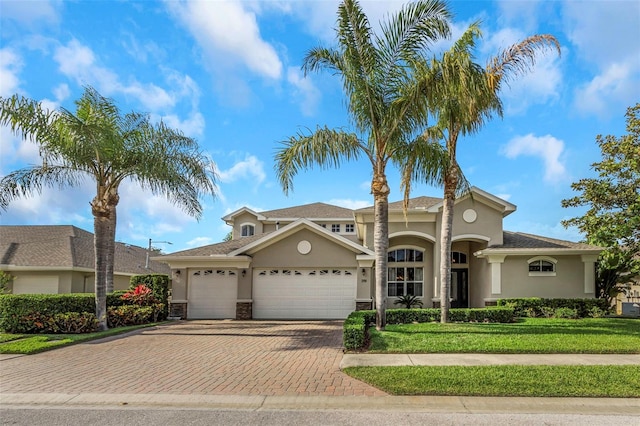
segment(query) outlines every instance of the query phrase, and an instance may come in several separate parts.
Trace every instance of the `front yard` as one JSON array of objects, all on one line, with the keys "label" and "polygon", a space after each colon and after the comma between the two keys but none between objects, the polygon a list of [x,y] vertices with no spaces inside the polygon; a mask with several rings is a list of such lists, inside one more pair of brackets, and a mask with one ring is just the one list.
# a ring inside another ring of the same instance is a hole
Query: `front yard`
[{"label": "front yard", "polygon": [[385,332],[377,332],[374,327],[369,330],[371,340],[368,352],[377,353],[571,353],[640,353],[640,321],[635,319],[613,318],[587,318],[578,320],[547,318],[524,318],[515,323],[451,323],[447,324],[429,323],[387,325]]},{"label": "front yard", "polygon": [[[559,353],[640,354],[640,321],[633,319],[605,318],[591,318],[578,320],[527,318],[515,323],[499,324],[473,323],[453,323],[449,324],[431,323],[387,325],[385,332],[377,332],[374,327],[369,330],[371,339],[368,351],[372,353],[494,353],[498,354]],[[354,367],[343,370],[349,375],[395,395],[455,395],[488,396],[563,397],[640,397],[640,368],[636,366],[544,366],[501,365],[497,366],[416,366],[394,367]]]}]

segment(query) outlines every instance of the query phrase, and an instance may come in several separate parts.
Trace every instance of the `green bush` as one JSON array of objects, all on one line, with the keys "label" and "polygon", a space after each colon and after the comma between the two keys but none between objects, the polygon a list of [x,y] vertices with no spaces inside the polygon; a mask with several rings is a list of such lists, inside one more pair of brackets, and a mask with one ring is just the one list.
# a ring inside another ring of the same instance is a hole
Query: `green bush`
[{"label": "green bush", "polygon": [[159,274],[149,274],[147,275],[137,275],[132,277],[130,281],[130,289],[134,289],[139,285],[144,285],[150,288],[155,299],[164,306],[163,310],[158,320],[163,320],[167,318],[169,306],[168,300],[169,292],[169,278],[167,275]]},{"label": "green bush", "polygon": [[375,321],[375,311],[369,310],[364,310],[362,311],[354,311],[348,316],[343,325],[343,344],[346,350],[356,350],[364,347],[368,338],[368,334],[367,330],[371,323]]},{"label": "green bush", "polygon": [[595,307],[606,313],[610,309],[605,299],[583,299],[577,298],[573,299],[557,298],[550,299],[542,298],[508,298],[506,299],[497,299],[497,306],[509,306],[515,308],[515,317],[523,317],[528,316],[532,317],[545,316],[549,314],[549,310],[554,311],[559,308],[567,308],[575,310],[579,318],[588,317]]},{"label": "green bush", "polygon": [[153,316],[154,308],[150,306],[125,305],[117,307],[109,307],[107,310],[107,323],[109,328],[143,324],[150,322]]},{"label": "green bush", "polygon": [[95,315],[95,314],[87,312],[80,313],[74,312],[70,312],[66,313],[60,313],[53,315],[50,325],[50,333],[71,334],[88,333],[97,331],[99,323]]},{"label": "green bush", "polygon": [[[74,293],[70,294],[6,294],[0,295],[0,330],[9,333],[49,333],[51,329],[54,316],[58,314],[95,312],[95,295],[91,293]],[[122,299],[123,291],[117,291],[107,295],[107,307],[114,307],[124,306],[130,303]],[[151,318],[157,320],[162,317],[167,305],[163,305],[162,312],[155,316],[154,309]],[[67,324],[61,327],[68,327]]]},{"label": "green bush", "polygon": [[576,319],[578,318],[578,312],[574,309],[568,308],[564,307],[566,308],[557,308],[554,313],[555,318]]}]

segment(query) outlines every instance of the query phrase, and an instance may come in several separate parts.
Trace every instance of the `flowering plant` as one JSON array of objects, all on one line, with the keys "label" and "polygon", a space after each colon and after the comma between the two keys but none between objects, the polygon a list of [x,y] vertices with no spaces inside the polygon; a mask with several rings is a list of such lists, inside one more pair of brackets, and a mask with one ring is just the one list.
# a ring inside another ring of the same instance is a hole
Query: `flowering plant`
[{"label": "flowering plant", "polygon": [[152,293],[152,290],[144,284],[140,284],[133,289],[128,291],[120,297],[123,299],[139,305],[150,305],[156,303],[156,299]]}]

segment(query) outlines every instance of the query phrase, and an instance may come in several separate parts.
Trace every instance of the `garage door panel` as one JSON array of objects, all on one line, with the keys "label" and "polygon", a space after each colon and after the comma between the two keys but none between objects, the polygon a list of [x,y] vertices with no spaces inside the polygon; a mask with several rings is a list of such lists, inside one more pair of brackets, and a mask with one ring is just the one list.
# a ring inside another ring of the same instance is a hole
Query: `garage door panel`
[{"label": "garage door panel", "polygon": [[235,318],[235,314],[237,298],[237,276],[235,271],[221,270],[202,270],[190,272],[190,277],[188,293],[188,318],[193,319],[218,319]]},{"label": "garage door panel", "polygon": [[355,270],[312,269],[314,270],[272,270],[256,271],[254,275],[253,310],[253,316],[257,319],[344,319],[355,309],[356,283]]}]

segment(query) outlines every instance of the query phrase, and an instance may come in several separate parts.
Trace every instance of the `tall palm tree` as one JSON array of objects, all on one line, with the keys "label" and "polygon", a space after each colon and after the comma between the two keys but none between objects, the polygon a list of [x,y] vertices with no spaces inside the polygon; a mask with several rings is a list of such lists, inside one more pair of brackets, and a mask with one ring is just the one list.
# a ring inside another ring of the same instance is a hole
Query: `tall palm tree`
[{"label": "tall palm tree", "polygon": [[338,44],[336,48],[315,48],[309,51],[303,62],[304,73],[327,70],[340,76],[347,99],[348,112],[355,127],[355,132],[319,127],[314,131],[294,136],[284,142],[276,154],[276,172],[285,193],[292,189],[292,179],[300,169],[308,169],[315,165],[322,167],[339,167],[341,162],[366,157],[372,165],[371,191],[374,198],[374,225],[376,328],[382,329],[386,326],[385,306],[387,275],[388,227],[388,196],[390,192],[386,174],[387,164],[414,139],[420,127],[424,125],[428,111],[425,96],[420,96],[422,88],[414,79],[416,64],[425,62],[424,55],[429,45],[440,38],[448,37],[450,32],[448,22],[450,15],[445,2],[438,0],[422,0],[406,5],[396,14],[381,24],[381,35],[375,35],[357,0],[345,0],[339,5],[336,31]]},{"label": "tall palm tree", "polygon": [[39,145],[42,165],[29,166],[10,173],[0,180],[0,207],[6,209],[13,199],[35,192],[41,192],[43,187],[56,187],[77,186],[86,178],[93,180],[96,186],[96,195],[90,203],[94,219],[96,315],[102,329],[106,329],[106,290],[113,290],[113,278],[116,218],[120,183],[129,178],[152,193],[163,195],[190,215],[199,218],[203,211],[198,197],[205,194],[216,195],[214,164],[200,150],[195,139],[184,136],[180,131],[169,128],[162,122],[152,123],[147,115],[134,112],[122,114],[113,100],[103,97],[90,86],[76,102],[76,112],[72,113],[64,108],[54,111],[45,110],[39,102],[16,95],[9,98],[0,98],[0,125],[9,126],[12,132]]},{"label": "tall palm tree", "polygon": [[[502,102],[499,95],[502,85],[527,72],[535,65],[536,55],[540,50],[555,49],[560,55],[560,47],[556,38],[550,35],[537,35],[529,37],[509,47],[490,59],[485,68],[475,62],[473,53],[477,40],[482,35],[477,21],[469,27],[465,32],[440,59],[432,61],[429,67],[424,68],[421,74],[427,88],[424,94],[433,113],[437,118],[436,125],[427,132],[434,137],[442,137],[447,154],[446,169],[442,184],[444,188],[443,215],[440,242],[440,290],[441,322],[447,322],[450,305],[451,267],[451,249],[452,227],[454,203],[457,195],[468,186],[462,177],[456,156],[458,137],[478,132],[494,115],[502,116]],[[409,193],[411,180],[421,176],[409,168],[413,166],[409,161],[403,172],[406,199]]]}]

